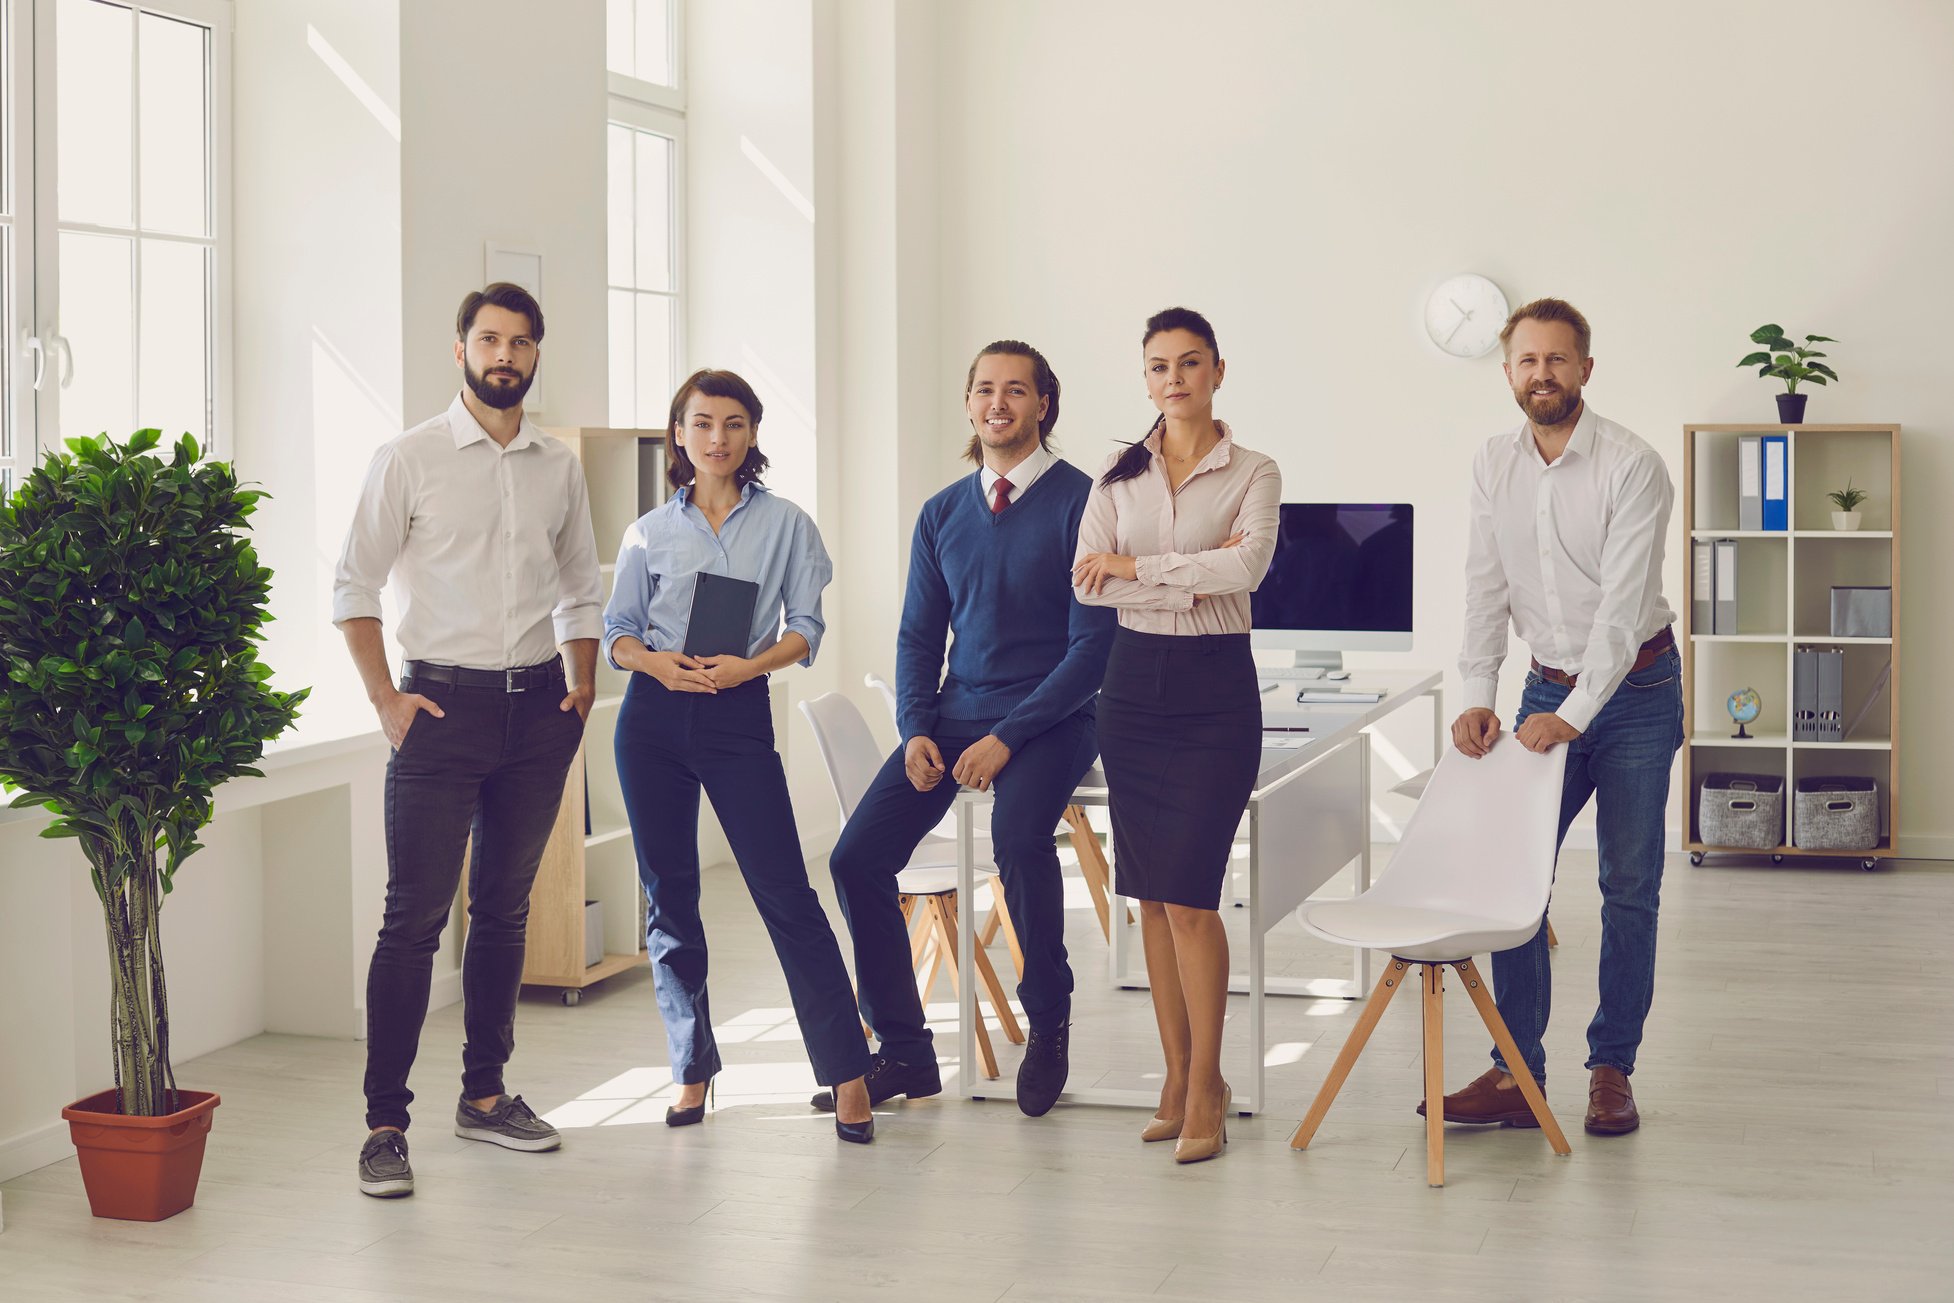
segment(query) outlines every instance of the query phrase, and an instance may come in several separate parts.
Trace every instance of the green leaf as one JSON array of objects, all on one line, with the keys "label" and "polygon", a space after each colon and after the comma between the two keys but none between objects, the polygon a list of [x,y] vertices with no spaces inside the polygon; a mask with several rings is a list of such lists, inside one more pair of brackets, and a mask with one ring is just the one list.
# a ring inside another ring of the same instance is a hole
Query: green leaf
[{"label": "green leaf", "polygon": [[145,452],[159,445],[162,436],[160,429],[148,428],[134,433],[125,445],[126,452],[133,454]]},{"label": "green leaf", "polygon": [[1835,380],[1839,379],[1836,374],[1829,365],[1822,363],[1811,363],[1811,370]]},{"label": "green leaf", "polygon": [[1820,335],[1808,335],[1805,337],[1807,342],[1840,342],[1833,338]]},{"label": "green leaf", "polygon": [[1815,385],[1825,385],[1828,383],[1825,376],[1814,372],[1808,372],[1806,375],[1799,377],[1806,382]]},{"label": "green leaf", "polygon": [[1784,333],[1781,327],[1775,324],[1767,324],[1752,332],[1749,338],[1755,343],[1766,344],[1773,339],[1782,338]]},{"label": "green leaf", "polygon": [[1749,354],[1738,363],[1739,368],[1769,362],[1771,356],[1765,352],[1754,352]]}]

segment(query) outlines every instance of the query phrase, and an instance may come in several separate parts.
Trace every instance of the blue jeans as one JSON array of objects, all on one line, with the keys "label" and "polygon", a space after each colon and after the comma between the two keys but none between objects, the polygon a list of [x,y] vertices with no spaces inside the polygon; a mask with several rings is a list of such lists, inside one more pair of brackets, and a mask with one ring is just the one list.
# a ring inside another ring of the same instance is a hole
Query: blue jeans
[{"label": "blue jeans", "polygon": [[[906,777],[902,748],[891,754],[848,821],[830,857],[830,869],[853,940],[861,1017],[872,1027],[886,1055],[909,1064],[934,1061],[934,1053],[910,958],[910,942],[898,901],[896,877],[922,839],[950,808],[960,788],[948,774],[964,750],[989,733],[985,724],[943,719],[933,737],[943,757],[947,775],[930,792],[918,792]],[[993,787],[992,843],[1008,910],[1025,961],[1017,991],[1031,1029],[1042,1034],[1066,1027],[1074,983],[1064,944],[1064,891],[1054,831],[1074,789],[1097,755],[1095,714],[1082,709],[1025,742],[1000,771]]]},{"label": "blue jeans", "polygon": [[[1681,659],[1673,648],[1641,671],[1631,673],[1579,737],[1568,744],[1559,832],[1560,840],[1592,795],[1596,802],[1602,937],[1599,961],[1599,1007],[1588,1029],[1588,1069],[1606,1065],[1631,1075],[1653,994],[1659,896],[1664,863],[1664,827],[1673,755],[1682,743]],[[1528,943],[1492,956],[1494,987],[1500,1012],[1535,1079],[1545,1080],[1544,1036],[1551,1006],[1551,974],[1544,922]],[[1556,712],[1571,690],[1530,672],[1514,727],[1535,712]],[[1510,1071],[1498,1049],[1492,1051],[1495,1065]]]},{"label": "blue jeans", "polygon": [[648,907],[647,942],[675,1080],[681,1085],[708,1081],[722,1066],[711,1024],[707,986],[708,950],[701,914],[697,826],[701,788],[711,801],[776,952],[816,1080],[830,1086],[864,1075],[869,1059],[840,947],[806,871],[782,764],[774,744],[766,675],[715,695],[672,692],[647,675],[633,674],[619,716],[614,749]]}]

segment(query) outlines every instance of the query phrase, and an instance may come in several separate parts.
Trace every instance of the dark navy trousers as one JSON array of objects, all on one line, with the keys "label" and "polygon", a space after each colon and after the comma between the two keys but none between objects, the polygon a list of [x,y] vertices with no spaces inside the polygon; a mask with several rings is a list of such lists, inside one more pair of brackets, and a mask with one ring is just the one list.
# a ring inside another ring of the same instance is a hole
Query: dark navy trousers
[{"label": "dark navy trousers", "polygon": [[[944,757],[946,775],[930,792],[920,792],[908,781],[900,748],[888,758],[848,822],[830,858],[830,868],[853,939],[861,1015],[877,1035],[884,1053],[903,1062],[929,1062],[935,1057],[910,959],[910,947],[895,880],[921,839],[944,817],[960,788],[949,773],[964,750],[988,734],[988,724],[943,720],[931,737]],[[1026,962],[1017,995],[1034,1032],[1058,1031],[1068,1022],[1073,981],[1064,943],[1064,897],[1054,832],[1075,788],[1097,755],[1095,717],[1083,709],[1026,742],[1000,770],[993,786],[992,842],[1009,912]]]},{"label": "dark navy trousers", "polygon": [[840,949],[826,914],[808,879],[780,757],[776,751],[765,676],[716,694],[673,692],[644,674],[633,674],[620,713],[614,749],[649,909],[647,940],[675,1081],[684,1084],[708,1081],[721,1067],[707,999],[708,950],[700,911],[700,865],[696,836],[701,788],[709,797],[780,960],[801,1033],[818,1083],[832,1086],[864,1075],[870,1063]]}]

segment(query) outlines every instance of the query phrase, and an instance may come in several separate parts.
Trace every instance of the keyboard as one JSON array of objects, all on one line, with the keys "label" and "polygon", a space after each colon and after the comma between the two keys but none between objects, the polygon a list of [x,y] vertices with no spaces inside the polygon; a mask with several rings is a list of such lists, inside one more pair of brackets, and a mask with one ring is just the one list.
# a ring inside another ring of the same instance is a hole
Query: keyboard
[{"label": "keyboard", "polygon": [[1320,680],[1325,678],[1326,672],[1322,667],[1257,667],[1257,676],[1260,681]]}]

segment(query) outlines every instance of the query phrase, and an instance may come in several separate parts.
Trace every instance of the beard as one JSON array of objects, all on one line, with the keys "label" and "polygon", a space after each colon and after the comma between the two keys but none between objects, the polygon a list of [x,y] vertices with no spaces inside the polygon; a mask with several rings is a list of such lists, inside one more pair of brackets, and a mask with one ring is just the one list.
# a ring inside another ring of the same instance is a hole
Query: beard
[{"label": "beard", "polygon": [[[525,377],[511,368],[497,368],[486,374],[478,373],[464,361],[464,378],[468,387],[478,399],[491,408],[504,410],[516,407],[522,403],[535,378],[535,368]],[[517,375],[515,384],[491,382],[490,375]]]},{"label": "beard", "polygon": [[1029,417],[1001,430],[994,430],[984,421],[973,422],[974,432],[982,446],[993,451],[1007,453],[1020,450],[1027,453],[1039,438],[1038,423],[1035,417]]},{"label": "beard", "polygon": [[1514,393],[1517,403],[1533,424],[1545,427],[1559,425],[1568,419],[1580,407],[1582,391],[1578,386],[1570,390],[1556,385],[1548,394],[1533,395],[1528,389],[1516,389]]}]

